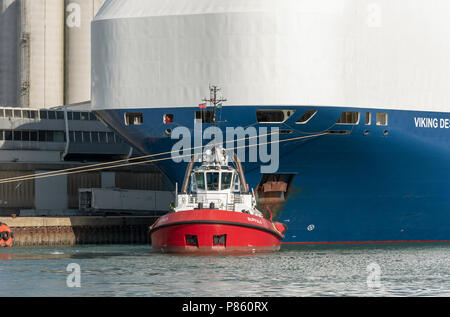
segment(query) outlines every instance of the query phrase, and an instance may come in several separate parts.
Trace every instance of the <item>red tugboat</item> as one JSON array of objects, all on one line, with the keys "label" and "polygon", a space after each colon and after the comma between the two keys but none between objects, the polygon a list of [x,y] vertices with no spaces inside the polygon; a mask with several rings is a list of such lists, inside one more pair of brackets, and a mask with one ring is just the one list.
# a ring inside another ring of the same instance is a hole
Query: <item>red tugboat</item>
[{"label": "red tugboat", "polygon": [[284,233],[287,229],[285,225],[265,219],[260,211],[256,210],[256,201],[254,193],[250,193],[244,176],[242,167],[235,154],[234,159],[236,168],[229,166],[227,151],[219,147],[215,147],[204,154],[201,166],[194,169],[195,157],[189,164],[181,192],[176,194],[176,204],[174,211],[158,219],[156,223],[150,228],[150,232],[153,250],[165,253],[198,254],[228,254],[266,252],[278,251],[284,238]]}]

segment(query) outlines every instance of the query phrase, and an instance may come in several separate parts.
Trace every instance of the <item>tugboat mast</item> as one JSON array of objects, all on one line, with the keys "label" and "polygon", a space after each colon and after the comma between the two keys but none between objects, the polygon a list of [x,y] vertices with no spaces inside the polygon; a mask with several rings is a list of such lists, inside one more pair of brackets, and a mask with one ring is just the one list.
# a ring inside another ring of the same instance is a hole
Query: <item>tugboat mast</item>
[{"label": "tugboat mast", "polygon": [[215,85],[210,85],[209,89],[210,91],[210,95],[209,99],[205,98],[204,100],[203,98],[203,102],[207,104],[209,103],[214,110],[214,117],[212,121],[215,127],[218,122],[219,124],[220,122],[221,121],[217,121],[217,110],[222,108],[223,107],[223,103],[227,101],[228,100],[222,97],[218,97],[218,94],[222,89]]},{"label": "tugboat mast", "polygon": [[210,103],[214,108],[216,110],[219,108],[221,108],[223,103],[227,101],[227,99],[222,98],[224,97],[218,98],[218,94],[222,89],[217,86],[213,85],[210,85],[209,90],[210,88],[210,98],[208,99],[204,99],[203,102]]},{"label": "tugboat mast", "polygon": [[[208,100],[208,98],[203,99],[204,105],[205,105],[209,104],[213,109],[213,114],[212,123],[215,129],[218,129],[217,124],[222,122],[217,120],[217,113],[219,108],[220,110],[223,106],[223,103],[227,101],[227,99],[218,96],[219,93],[222,89],[215,85],[210,85],[209,88],[210,92],[210,96]],[[214,138],[214,142],[216,142],[216,138]],[[216,144],[214,144],[214,149],[216,146]],[[202,134],[203,136],[203,132],[202,130]],[[203,113],[202,116],[203,118]]]}]

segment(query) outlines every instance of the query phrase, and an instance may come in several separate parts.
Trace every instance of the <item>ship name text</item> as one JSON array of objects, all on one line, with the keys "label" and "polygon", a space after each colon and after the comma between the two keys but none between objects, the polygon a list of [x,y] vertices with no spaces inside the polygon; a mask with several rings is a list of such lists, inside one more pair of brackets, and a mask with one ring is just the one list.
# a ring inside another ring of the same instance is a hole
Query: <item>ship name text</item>
[{"label": "ship name text", "polygon": [[450,129],[450,119],[448,118],[433,118],[415,117],[414,119],[415,127],[418,128],[422,128],[441,129]]}]

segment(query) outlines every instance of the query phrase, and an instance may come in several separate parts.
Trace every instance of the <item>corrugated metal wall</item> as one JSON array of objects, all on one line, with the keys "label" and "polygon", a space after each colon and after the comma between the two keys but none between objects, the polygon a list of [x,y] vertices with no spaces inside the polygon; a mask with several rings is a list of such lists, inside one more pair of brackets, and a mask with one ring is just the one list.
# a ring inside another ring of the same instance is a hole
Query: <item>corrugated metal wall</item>
[{"label": "corrugated metal wall", "polygon": [[101,188],[101,172],[93,172],[95,173],[73,174],[68,176],[68,183],[67,187],[68,199],[69,208],[77,209],[79,207],[78,188]]},{"label": "corrugated metal wall", "polygon": [[[34,208],[35,194],[35,185],[34,181],[22,181],[24,182],[14,183],[0,184],[0,208],[17,208],[32,209]],[[32,172],[26,171],[27,172],[19,171],[0,171],[0,179],[5,179],[23,176],[32,174]]]},{"label": "corrugated metal wall", "polygon": [[126,172],[116,172],[116,187],[121,189],[138,190],[160,190],[163,185],[163,175],[160,173],[148,173]]}]

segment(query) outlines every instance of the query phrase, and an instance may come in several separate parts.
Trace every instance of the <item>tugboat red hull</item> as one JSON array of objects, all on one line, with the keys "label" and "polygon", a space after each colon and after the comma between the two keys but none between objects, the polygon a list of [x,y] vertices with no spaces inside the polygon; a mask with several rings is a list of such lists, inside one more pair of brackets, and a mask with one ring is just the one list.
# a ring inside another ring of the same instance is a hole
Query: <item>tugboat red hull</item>
[{"label": "tugboat red hull", "polygon": [[168,214],[162,217],[150,228],[150,232],[153,250],[158,252],[188,254],[228,254],[245,253],[272,252],[280,250],[281,243],[284,238],[285,226],[280,223],[273,223],[263,218],[242,213],[217,210],[193,210]]}]

